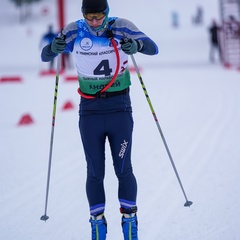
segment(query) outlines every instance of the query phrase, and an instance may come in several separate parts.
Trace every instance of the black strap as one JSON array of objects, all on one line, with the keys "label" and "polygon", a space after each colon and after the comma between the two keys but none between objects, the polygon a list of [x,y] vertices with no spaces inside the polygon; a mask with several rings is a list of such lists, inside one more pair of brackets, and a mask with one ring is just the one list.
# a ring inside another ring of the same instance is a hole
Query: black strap
[{"label": "black strap", "polygon": [[95,94],[86,94],[84,95],[93,96],[97,98],[108,98],[120,95],[127,95],[125,94],[129,93],[129,87],[120,91],[110,92],[98,92]]},{"label": "black strap", "polygon": [[127,209],[122,207],[120,208],[120,212],[123,213],[129,214],[134,213],[136,213],[138,209],[137,206],[133,206],[133,207]]},{"label": "black strap", "polygon": [[114,38],[114,35],[112,29],[112,24],[116,21],[114,19],[110,21],[109,20],[108,26],[108,30],[106,32],[107,37],[110,39]]}]

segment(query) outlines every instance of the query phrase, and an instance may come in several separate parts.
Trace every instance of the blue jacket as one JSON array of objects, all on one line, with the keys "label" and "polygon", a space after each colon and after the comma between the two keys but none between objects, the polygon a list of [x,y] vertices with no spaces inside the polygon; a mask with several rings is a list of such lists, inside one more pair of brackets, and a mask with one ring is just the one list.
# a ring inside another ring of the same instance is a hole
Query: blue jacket
[{"label": "blue jacket", "polygon": [[[75,54],[74,50],[76,46],[78,38],[81,34],[82,39],[87,32],[87,37],[92,36],[107,37],[107,30],[111,30],[113,34],[115,40],[119,42],[124,37],[133,39],[137,40],[140,45],[139,52],[148,55],[154,55],[158,53],[158,48],[156,44],[146,35],[137,28],[133,23],[128,20],[120,18],[114,18],[109,18],[108,28],[104,28],[97,32],[88,25],[86,24],[85,20],[80,20],[73,22],[69,24],[62,30],[62,34],[66,35],[66,45],[65,52],[71,52]],[[108,98],[102,98],[88,99],[82,98],[80,105],[80,114],[96,112],[97,113],[109,112],[118,111],[131,111],[131,103],[129,93],[128,94],[116,96]],[[58,55],[51,51],[51,44],[49,44],[43,48],[41,56],[43,62],[47,62],[51,60]],[[81,55],[74,58],[76,62],[77,60],[80,65],[82,60],[83,62],[85,55]]]}]

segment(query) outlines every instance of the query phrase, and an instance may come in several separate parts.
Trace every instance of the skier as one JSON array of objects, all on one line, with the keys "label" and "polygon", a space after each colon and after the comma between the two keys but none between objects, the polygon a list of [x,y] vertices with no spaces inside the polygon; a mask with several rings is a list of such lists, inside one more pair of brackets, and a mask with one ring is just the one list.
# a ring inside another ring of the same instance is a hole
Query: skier
[{"label": "skier", "polygon": [[196,14],[197,15],[193,16],[192,21],[194,24],[199,25],[203,24],[203,15],[204,11],[202,7],[201,6],[197,6],[196,13]]},{"label": "skier", "polygon": [[87,168],[86,191],[90,209],[90,217],[92,240],[105,240],[107,232],[107,223],[104,215],[105,205],[104,177],[105,171],[105,142],[107,137],[110,145],[115,173],[118,179],[118,197],[120,205],[120,211],[122,215],[122,227],[123,235],[125,240],[138,240],[137,209],[137,183],[133,171],[131,160],[132,135],[133,127],[132,110],[129,92],[129,86],[131,85],[130,74],[128,68],[128,56],[138,52],[149,55],[154,55],[158,53],[158,47],[153,41],[136,27],[133,23],[128,20],[116,17],[109,17],[109,8],[107,0],[82,0],[82,11],[84,19],[78,20],[67,25],[55,39],[48,45],[43,48],[41,57],[43,61],[50,61],[60,53],[64,52],[72,52],[78,75],[79,83],[79,87],[78,91],[81,96],[79,112],[79,127],[86,158]]},{"label": "skier", "polygon": [[[50,25],[49,24],[47,33],[44,34],[41,39],[40,44],[40,48],[41,48],[47,44],[51,43],[53,40],[57,35],[57,33],[54,33],[53,28],[53,27],[54,26]],[[54,61],[53,58],[50,62],[49,67],[49,71],[53,70]]]},{"label": "skier", "polygon": [[217,24],[215,20],[214,21],[213,19],[212,24],[209,28],[210,40],[210,52],[209,57],[211,62],[214,62],[214,53],[216,49],[218,53],[220,61],[222,61],[221,47],[220,45],[219,36],[219,32],[221,29]]}]

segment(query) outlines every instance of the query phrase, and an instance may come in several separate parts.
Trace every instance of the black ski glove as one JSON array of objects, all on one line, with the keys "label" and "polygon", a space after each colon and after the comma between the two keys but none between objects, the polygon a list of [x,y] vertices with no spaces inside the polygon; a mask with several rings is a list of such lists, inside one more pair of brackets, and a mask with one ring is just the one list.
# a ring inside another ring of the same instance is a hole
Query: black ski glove
[{"label": "black ski glove", "polygon": [[126,54],[131,55],[137,53],[140,49],[141,51],[142,45],[140,42],[140,41],[125,37],[120,40],[121,47],[122,49]]},{"label": "black ski glove", "polygon": [[61,35],[53,39],[52,43],[51,44],[51,51],[55,53],[59,53],[58,54],[63,52],[64,51],[66,46],[66,42],[65,40],[66,36],[62,34]]}]

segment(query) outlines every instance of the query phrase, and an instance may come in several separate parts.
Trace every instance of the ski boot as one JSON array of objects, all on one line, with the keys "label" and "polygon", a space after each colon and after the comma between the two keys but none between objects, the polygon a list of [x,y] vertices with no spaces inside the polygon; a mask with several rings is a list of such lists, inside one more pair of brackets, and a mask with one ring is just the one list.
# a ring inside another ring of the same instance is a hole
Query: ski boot
[{"label": "ski boot", "polygon": [[122,218],[122,229],[124,237],[124,240],[138,240],[138,224],[136,212],[137,211],[137,207],[132,207],[134,208],[127,209],[121,208],[120,210],[123,215]]},{"label": "ski boot", "polygon": [[102,214],[95,216],[91,216],[89,222],[91,223],[92,235],[92,240],[106,240],[107,228],[107,223],[103,213]]}]

